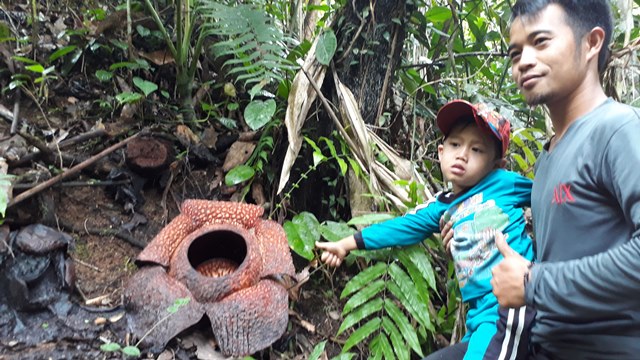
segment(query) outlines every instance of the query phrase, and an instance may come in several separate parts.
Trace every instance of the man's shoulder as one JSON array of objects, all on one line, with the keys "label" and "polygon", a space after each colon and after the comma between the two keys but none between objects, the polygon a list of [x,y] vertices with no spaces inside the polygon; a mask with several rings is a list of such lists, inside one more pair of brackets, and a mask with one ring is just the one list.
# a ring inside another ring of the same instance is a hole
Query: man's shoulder
[{"label": "man's shoulder", "polygon": [[604,104],[594,110],[594,114],[598,119],[597,123],[599,128],[614,130],[627,123],[627,121],[640,121],[640,108],[635,107],[615,101],[610,99]]}]

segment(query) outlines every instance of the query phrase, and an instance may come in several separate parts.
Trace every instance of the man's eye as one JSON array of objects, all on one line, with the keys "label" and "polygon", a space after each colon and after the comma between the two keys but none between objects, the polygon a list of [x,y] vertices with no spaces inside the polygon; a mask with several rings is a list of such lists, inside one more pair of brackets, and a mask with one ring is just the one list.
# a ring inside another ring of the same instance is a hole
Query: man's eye
[{"label": "man's eye", "polygon": [[534,42],[535,45],[540,45],[546,43],[549,39],[545,37],[540,37],[542,38],[536,38]]},{"label": "man's eye", "polygon": [[513,61],[514,59],[520,55],[520,52],[518,51],[512,51],[508,53],[509,58]]}]

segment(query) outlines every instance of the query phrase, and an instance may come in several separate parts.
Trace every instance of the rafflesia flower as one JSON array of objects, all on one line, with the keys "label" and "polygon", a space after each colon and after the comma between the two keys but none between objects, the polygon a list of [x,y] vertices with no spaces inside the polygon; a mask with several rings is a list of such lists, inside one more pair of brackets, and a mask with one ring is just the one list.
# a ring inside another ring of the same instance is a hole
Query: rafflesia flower
[{"label": "rafflesia flower", "polygon": [[[137,258],[139,269],[128,282],[124,292],[124,301],[130,331],[139,339],[144,337],[141,346],[156,352],[162,350],[170,340],[184,330],[199,322],[205,315],[209,319],[213,333],[223,354],[230,356],[244,356],[268,347],[284,334],[288,321],[288,290],[273,279],[283,275],[294,276],[294,269],[284,229],[276,222],[262,219],[263,211],[261,207],[248,204],[202,200],[186,200],[182,205],[180,214],[158,233]],[[188,302],[168,316],[173,305],[187,298]]]}]

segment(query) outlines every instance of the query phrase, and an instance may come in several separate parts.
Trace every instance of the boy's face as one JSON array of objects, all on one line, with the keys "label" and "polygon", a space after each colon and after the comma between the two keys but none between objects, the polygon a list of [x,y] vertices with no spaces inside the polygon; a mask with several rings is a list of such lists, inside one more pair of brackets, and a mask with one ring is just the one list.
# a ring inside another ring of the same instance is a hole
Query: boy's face
[{"label": "boy's face", "polygon": [[582,55],[582,49],[576,46],[573,30],[566,21],[564,9],[555,3],[548,6],[534,16],[516,18],[510,28],[510,38],[509,55],[512,60],[512,76],[529,105],[551,104],[557,101],[562,101],[574,91],[586,75],[587,65]]},{"label": "boy's face", "polygon": [[496,154],[496,147],[491,135],[483,131],[475,123],[464,126],[457,126],[452,129],[443,144],[438,146],[438,155],[440,162],[440,166],[445,180],[452,182],[454,193],[458,193],[475,185],[489,173],[494,169],[503,166],[504,160]]}]

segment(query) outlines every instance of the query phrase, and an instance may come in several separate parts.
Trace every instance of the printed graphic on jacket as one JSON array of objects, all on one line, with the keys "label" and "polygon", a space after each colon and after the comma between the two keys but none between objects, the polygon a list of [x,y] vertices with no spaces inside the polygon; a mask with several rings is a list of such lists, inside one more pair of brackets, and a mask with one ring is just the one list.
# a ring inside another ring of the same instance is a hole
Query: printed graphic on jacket
[{"label": "printed graphic on jacket", "polygon": [[461,288],[465,287],[469,281],[478,282],[486,281],[491,275],[491,269],[497,259],[498,251],[495,245],[494,236],[489,230],[503,231],[509,223],[509,218],[492,199],[483,202],[483,193],[479,193],[451,208],[444,215],[446,221],[454,220],[454,238],[452,243],[451,250],[455,265],[456,274]]}]

